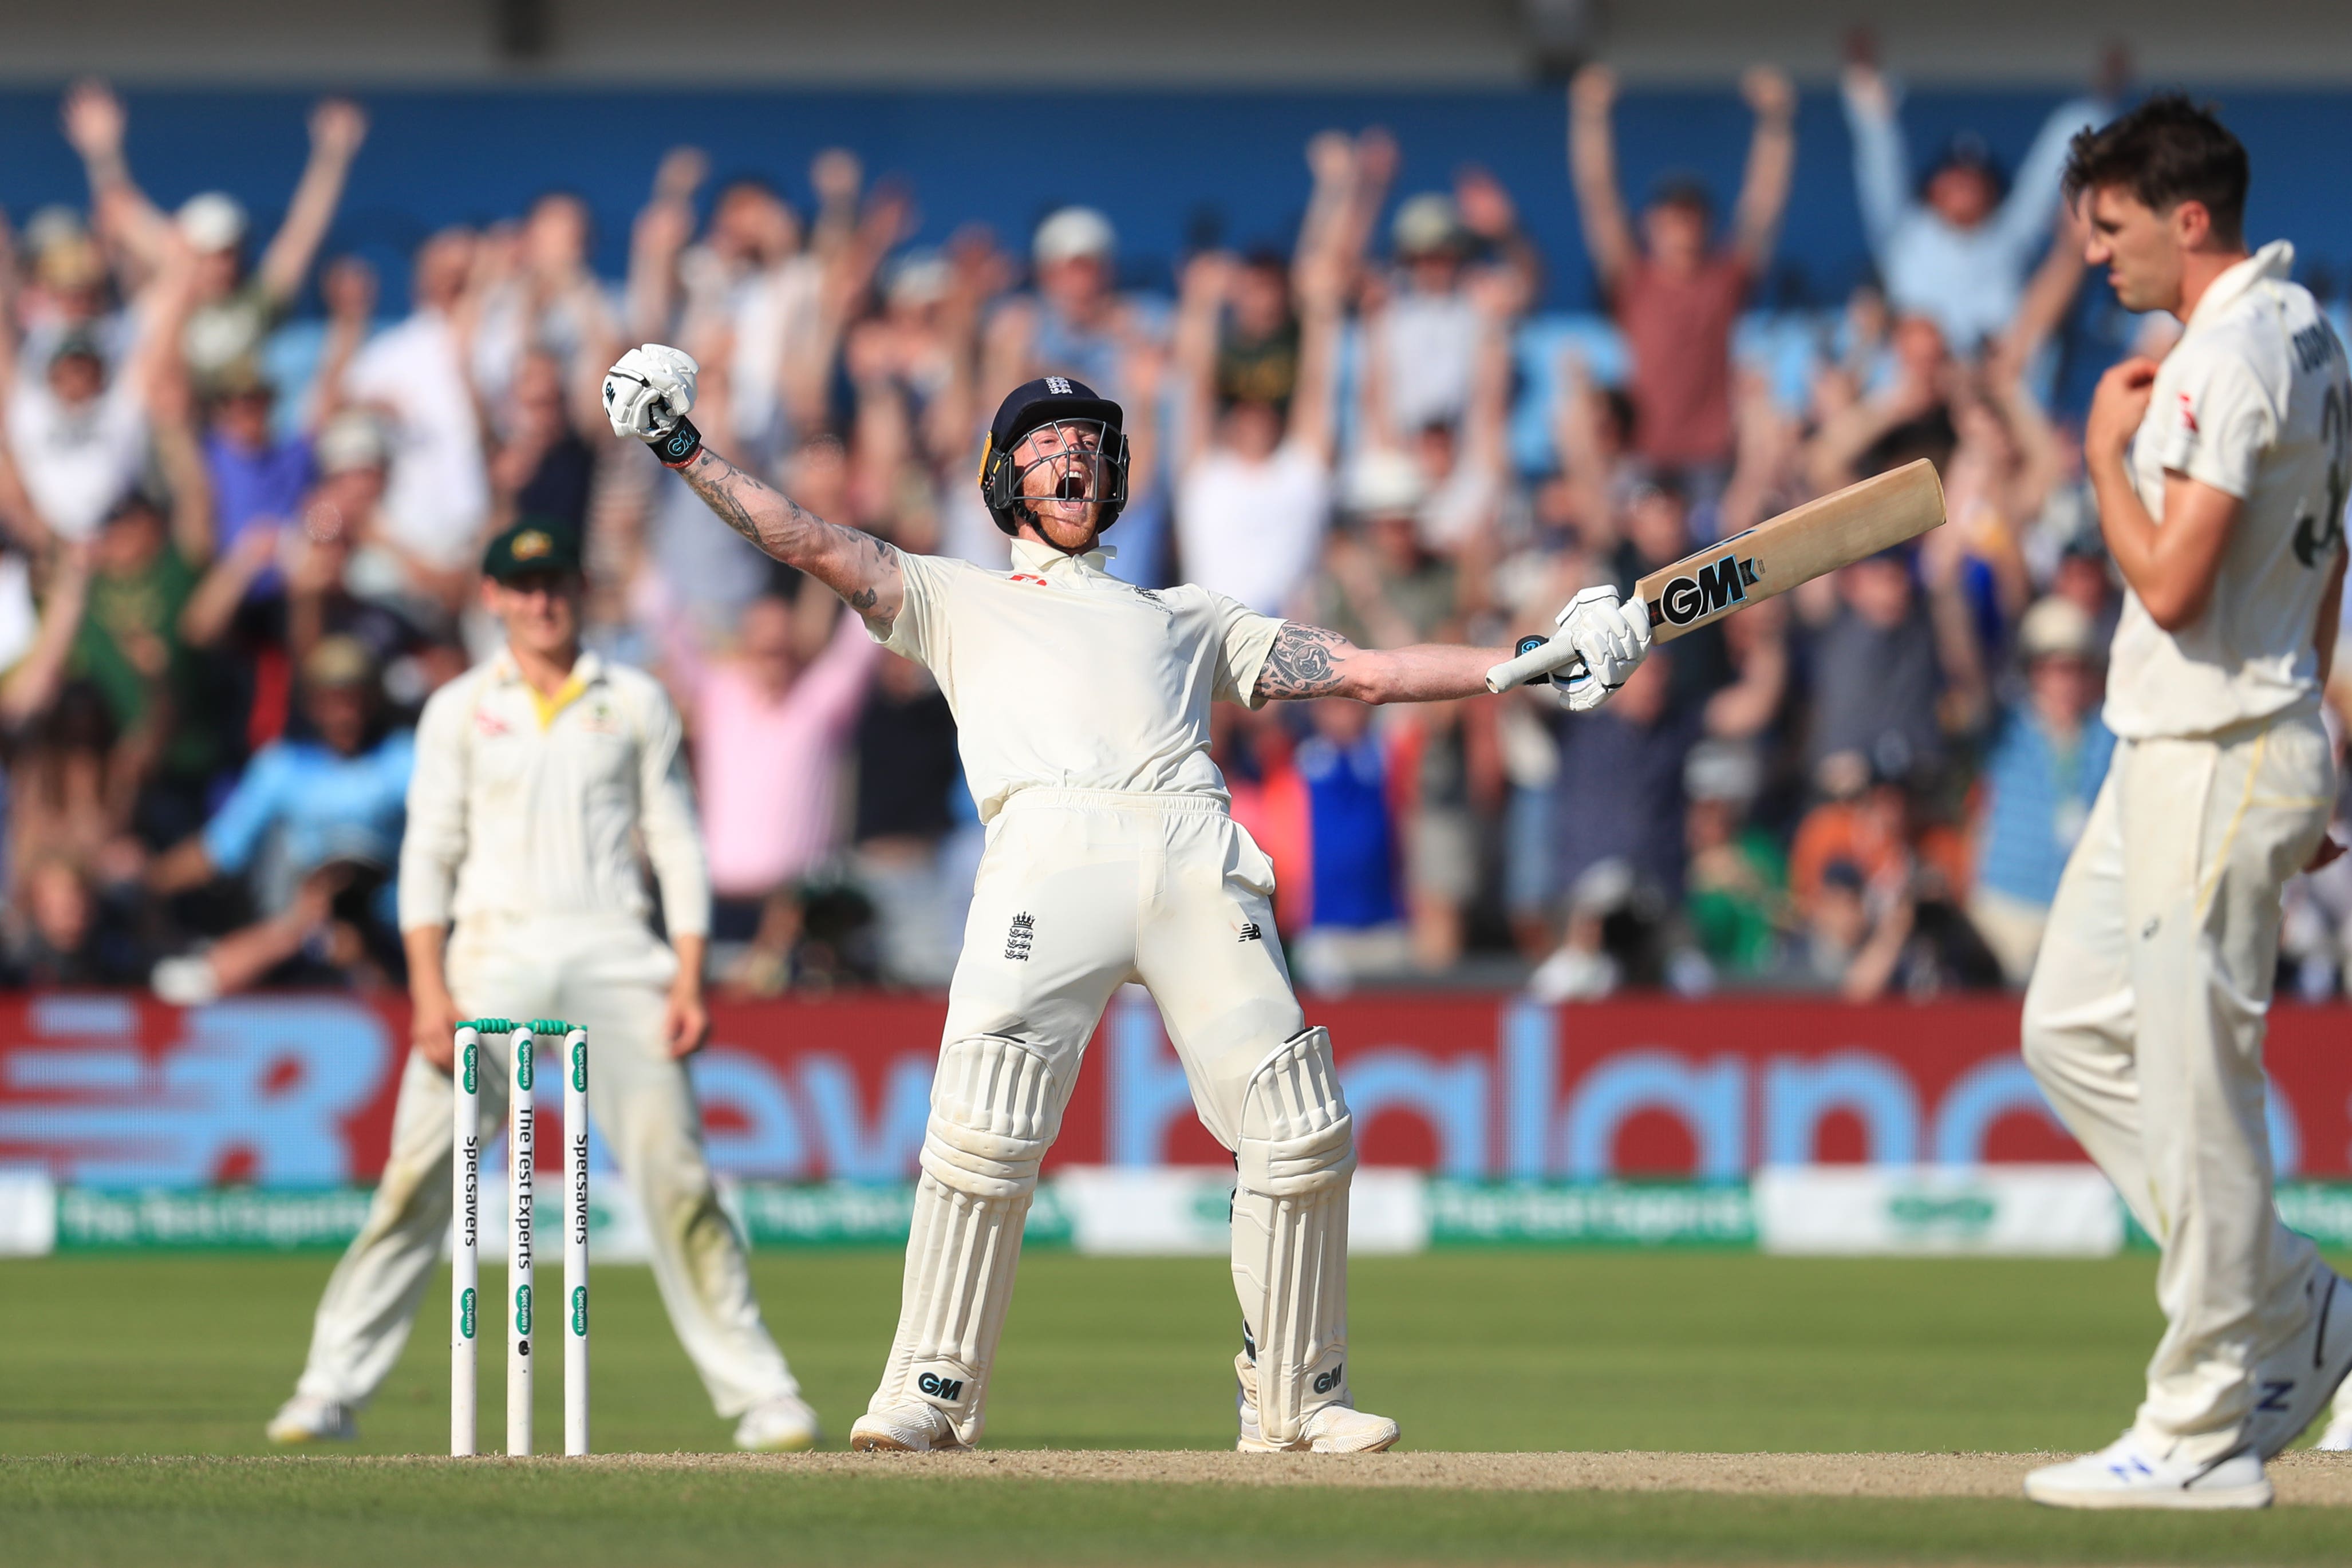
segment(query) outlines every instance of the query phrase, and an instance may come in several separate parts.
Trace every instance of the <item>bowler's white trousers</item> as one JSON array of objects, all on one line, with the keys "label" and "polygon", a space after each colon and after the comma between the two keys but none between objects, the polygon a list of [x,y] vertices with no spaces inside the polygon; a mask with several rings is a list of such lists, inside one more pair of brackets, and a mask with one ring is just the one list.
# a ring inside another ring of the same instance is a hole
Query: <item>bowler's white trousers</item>
[{"label": "bowler's white trousers", "polygon": [[2284,1228],[2274,1212],[2262,1049],[2278,951],[2282,885],[2306,864],[2326,826],[2335,787],[2331,750],[2316,716],[2298,716],[2242,726],[2212,737],[2122,741],[2055,898],[2024,1006],[2023,1056],[2052,1103],[2161,1249],[2157,1296],[2168,1325],[2151,1361],[2136,1428],[2145,1442],[2194,1463],[2212,1462],[2238,1448],[2255,1396],[2252,1369],[2304,1323],[2303,1284],[2316,1258],[2310,1243]]},{"label": "bowler's white trousers", "polygon": [[[720,1416],[736,1416],[761,1401],[797,1392],[795,1381],[764,1324],[750,1282],[742,1243],[719,1206],[701,1143],[698,1112],[684,1063],[670,1059],[661,1037],[667,990],[676,972],[676,956],[634,917],[598,915],[464,922],[453,934],[446,957],[451,990],[466,1016],[555,1017],[584,1026],[589,1035],[591,1116],[642,1207],[652,1246],[652,1271],[674,1327]],[[362,1228],[336,1268],[319,1307],[299,1393],[357,1406],[366,1403],[396,1362],[451,1227],[452,1092],[450,1078],[412,1052],[404,1068],[386,1166]],[[505,1128],[508,1042],[488,1038],[479,1109],[486,1142]]]}]

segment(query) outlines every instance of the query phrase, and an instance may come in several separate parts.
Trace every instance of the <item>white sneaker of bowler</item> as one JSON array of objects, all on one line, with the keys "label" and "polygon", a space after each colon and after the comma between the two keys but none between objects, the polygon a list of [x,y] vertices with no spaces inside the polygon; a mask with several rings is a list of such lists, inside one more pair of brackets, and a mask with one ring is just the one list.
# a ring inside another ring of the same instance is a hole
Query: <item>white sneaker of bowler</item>
[{"label": "white sneaker of bowler", "polygon": [[2025,1478],[2024,1491],[2030,1500],[2051,1506],[2081,1509],[2164,1509],[2185,1510],[2256,1509],[2270,1506],[2275,1494],[2259,1457],[2249,1448],[2207,1466],[2151,1456],[2129,1432],[2108,1448],[2075,1459],[2035,1469]]},{"label": "white sneaker of bowler", "polygon": [[2331,1451],[2352,1451],[2352,1410],[2335,1416],[2314,1446],[2319,1450]]},{"label": "white sneaker of bowler", "polygon": [[739,1449],[760,1452],[798,1452],[814,1448],[822,1436],[816,1412],[802,1399],[793,1396],[781,1396],[757,1404],[740,1418],[732,1439]]},{"label": "white sneaker of bowler", "polygon": [[967,1447],[957,1440],[947,1415],[927,1403],[916,1402],[858,1416],[850,1432],[850,1448],[856,1451],[904,1451],[916,1452],[959,1449]]},{"label": "white sneaker of bowler", "polygon": [[1383,1451],[1400,1440],[1401,1429],[1394,1420],[1339,1405],[1325,1406],[1307,1417],[1299,1443],[1286,1447],[1265,1440],[1259,1423],[1255,1366],[1244,1353],[1236,1356],[1238,1426],[1237,1450],[1244,1452],[1301,1451],[1321,1453],[1365,1453]]},{"label": "white sneaker of bowler", "polygon": [[[2243,1434],[2262,1458],[2273,1458],[2292,1445],[2328,1405],[2352,1372],[2352,1288],[2324,1263],[2315,1260],[2305,1288],[2306,1309],[2303,1327],[2254,1369],[2256,1405]],[[2340,1420],[2328,1427],[2331,1435],[2346,1424]],[[2352,1439],[2352,1427],[2346,1427],[2346,1437]]]},{"label": "white sneaker of bowler", "polygon": [[354,1413],[348,1405],[310,1396],[298,1395],[289,1399],[265,1428],[268,1440],[284,1446],[325,1441],[349,1442],[356,1438]]}]

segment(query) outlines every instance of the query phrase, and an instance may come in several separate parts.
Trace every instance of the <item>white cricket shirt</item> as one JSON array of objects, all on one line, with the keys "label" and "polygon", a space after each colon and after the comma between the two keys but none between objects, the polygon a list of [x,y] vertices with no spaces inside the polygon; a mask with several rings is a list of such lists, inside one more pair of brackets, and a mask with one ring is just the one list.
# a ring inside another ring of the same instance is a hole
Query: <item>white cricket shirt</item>
[{"label": "white cricket shirt", "polygon": [[1210,757],[1210,703],[1221,699],[1252,705],[1258,674],[1282,622],[1195,584],[1146,591],[1104,572],[1105,549],[1074,559],[1027,539],[1015,538],[1010,572],[992,571],[958,559],[898,553],[906,600],[883,645],[931,669],[954,714],[965,772],[982,822],[992,820],[1013,792],[1030,786],[1225,796],[1224,780]]},{"label": "white cricket shirt", "polygon": [[420,716],[399,874],[399,919],[404,930],[488,917],[613,915],[644,918],[649,909],[636,847],[640,839],[660,890],[667,927],[673,936],[708,933],[709,882],[681,750],[681,721],[659,683],[642,672],[582,653],[562,692],[544,698],[522,678],[510,655],[503,652],[436,692]]},{"label": "white cricket shirt", "polygon": [[2352,398],[2344,348],[2305,289],[2289,280],[2293,246],[2276,241],[2220,275],[2200,299],[2179,340],[2160,368],[2130,455],[2135,489],[2160,528],[2166,472],[2175,471],[2242,499],[2242,510],[2223,553],[2210,604],[2195,623],[2168,633],[2128,591],[2113,645],[2105,717],[2124,738],[2206,736],[2242,723],[2315,708],[2320,692],[2314,631],[2329,572],[2342,546],[2347,481],[2352,478]]}]

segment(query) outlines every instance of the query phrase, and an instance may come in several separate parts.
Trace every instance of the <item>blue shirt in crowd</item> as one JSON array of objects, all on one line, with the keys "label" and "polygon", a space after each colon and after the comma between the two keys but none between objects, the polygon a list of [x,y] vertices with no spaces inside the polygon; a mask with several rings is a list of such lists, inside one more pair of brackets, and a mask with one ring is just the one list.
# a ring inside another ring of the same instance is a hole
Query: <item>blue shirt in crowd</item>
[{"label": "blue shirt in crowd", "polygon": [[296,875],[332,860],[364,860],[387,867],[396,866],[404,819],[404,801],[415,757],[414,736],[404,729],[388,735],[370,750],[349,758],[315,741],[280,741],[257,752],[228,799],[203,831],[203,842],[213,865],[226,874],[246,872],[273,829],[279,834],[279,859]]},{"label": "blue shirt in crowd", "polygon": [[1360,929],[1391,924],[1399,918],[1393,831],[1385,793],[1386,763],[1378,740],[1369,735],[1344,749],[1320,735],[1300,742],[1294,761],[1307,790],[1311,843],[1312,924],[1317,927]]},{"label": "blue shirt in crowd", "polygon": [[1853,144],[1858,201],[1868,241],[1895,313],[1925,315],[1936,321],[1954,351],[1965,354],[2003,331],[2016,315],[2025,277],[2041,257],[2056,210],[2069,143],[2075,131],[2105,120],[2108,111],[2088,99],[2070,100],[2054,111],[2021,162],[2005,200],[1983,223],[1967,230],[1950,225],[1917,196],[1899,114],[1880,116],[1849,96],[1845,108]]},{"label": "blue shirt in crowd", "polygon": [[2095,712],[2088,715],[2072,745],[2062,745],[2028,704],[2019,704],[2005,712],[1982,771],[1988,799],[1976,882],[1980,887],[2043,907],[2053,901],[2065,864],[2106,772],[2116,739]]},{"label": "blue shirt in crowd", "polygon": [[[289,525],[299,516],[300,502],[313,480],[312,456],[307,442],[296,437],[251,451],[214,434],[205,441],[205,459],[215,495],[217,549],[225,555],[257,520]],[[257,578],[256,589],[274,590],[279,580],[274,564]]]}]

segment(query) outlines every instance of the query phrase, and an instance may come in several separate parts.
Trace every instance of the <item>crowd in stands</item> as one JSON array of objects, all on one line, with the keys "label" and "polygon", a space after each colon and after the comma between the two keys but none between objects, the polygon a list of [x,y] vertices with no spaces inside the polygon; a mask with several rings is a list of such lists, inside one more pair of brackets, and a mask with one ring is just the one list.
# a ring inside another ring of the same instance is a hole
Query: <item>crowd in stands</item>
[{"label": "crowd in stands", "polygon": [[[1037,374],[1071,374],[1126,405],[1135,460],[1113,570],[1147,587],[1183,579],[1379,646],[1436,639],[1507,643],[1591,582],[1618,584],[1817,495],[1921,455],[1942,471],[1951,522],[1921,539],[1662,647],[1609,706],[1571,719],[1542,695],[1375,711],[1346,701],[1217,710],[1217,748],[1236,810],[1277,867],[1281,934],[1307,987],[1497,980],[1564,1000],[1633,987],[1806,988],[1858,998],[2019,985],[2114,743],[2098,716],[2104,652],[2119,607],[2068,421],[2049,407],[2057,329],[2082,282],[2081,241],[2057,194],[2063,145],[2117,90],[2063,107],[2012,170],[1969,137],[1916,157],[1891,80],[1858,51],[1842,85],[1876,282],[1767,354],[1747,338],[1795,169],[1795,92],[1769,68],[1741,84],[1753,120],[1743,183],[1727,203],[1693,180],[1621,189],[1607,69],[1575,77],[1558,187],[1512,193],[1475,167],[1441,190],[1398,190],[1399,147],[1380,129],[1321,133],[1303,150],[1299,230],[1288,248],[1183,256],[1166,290],[1124,289],[1118,234],[1097,211],[1071,205],[1017,237],[969,228],[918,247],[908,198],[843,149],[816,155],[806,212],[755,177],[718,183],[692,148],[662,159],[617,278],[596,274],[588,211],[553,191],[511,219],[426,237],[396,306],[361,261],[320,254],[368,121],[349,101],[316,106],[308,162],[272,235],[218,193],[159,210],[124,159],[125,110],[102,84],[70,90],[61,129],[88,168],[89,205],[26,216],[0,256],[0,715],[8,826],[0,970],[19,985],[142,986],[187,1003],[263,984],[392,986],[402,967],[390,889],[419,705],[496,643],[475,594],[482,540],[520,517],[582,533],[594,647],[659,673],[686,715],[716,894],[714,979],[740,993],[947,978],[980,837],[945,702],[922,669],[881,651],[825,592],[753,551],[635,444],[610,440],[596,403],[603,367],[638,341],[677,343],[703,366],[696,419],[711,444],[820,514],[919,550],[1006,563],[973,482],[981,431],[1001,391]],[[2298,885],[2287,924],[2291,985],[2329,994],[2351,968],[2352,861]],[[1545,261],[1520,229],[1517,204],[1574,202],[1606,322],[1543,313]],[[283,352],[291,313],[315,298],[308,357]]]}]

